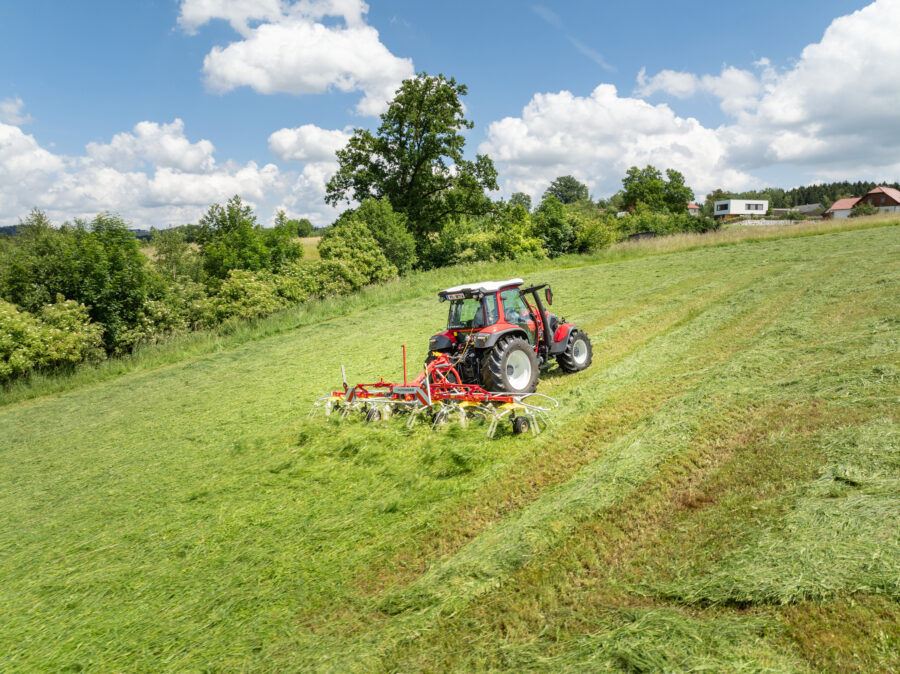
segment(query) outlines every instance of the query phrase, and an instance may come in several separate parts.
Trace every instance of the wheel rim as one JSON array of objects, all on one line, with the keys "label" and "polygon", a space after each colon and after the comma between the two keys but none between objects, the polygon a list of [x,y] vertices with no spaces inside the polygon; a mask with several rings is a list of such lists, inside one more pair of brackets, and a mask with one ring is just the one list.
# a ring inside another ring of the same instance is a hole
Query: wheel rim
[{"label": "wheel rim", "polygon": [[507,360],[506,369],[507,379],[511,387],[516,390],[521,390],[526,388],[530,382],[531,376],[531,363],[526,352],[519,350],[511,352]]},{"label": "wheel rim", "polygon": [[586,342],[583,339],[579,338],[574,342],[572,355],[574,362],[579,365],[584,364],[587,358],[588,350]]}]

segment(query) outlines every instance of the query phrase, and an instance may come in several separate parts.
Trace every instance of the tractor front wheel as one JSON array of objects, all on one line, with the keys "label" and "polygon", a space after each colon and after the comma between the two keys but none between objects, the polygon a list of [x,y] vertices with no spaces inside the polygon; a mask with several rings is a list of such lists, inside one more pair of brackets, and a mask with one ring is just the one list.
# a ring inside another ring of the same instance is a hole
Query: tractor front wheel
[{"label": "tractor front wheel", "polygon": [[566,373],[573,373],[586,369],[592,363],[592,348],[590,340],[586,333],[573,329],[570,334],[567,343],[565,351],[556,358],[560,366]]},{"label": "tractor front wheel", "polygon": [[492,392],[517,394],[533,392],[536,388],[538,377],[538,363],[533,347],[522,337],[511,337],[506,339],[501,339],[485,357],[481,369],[484,388]]}]

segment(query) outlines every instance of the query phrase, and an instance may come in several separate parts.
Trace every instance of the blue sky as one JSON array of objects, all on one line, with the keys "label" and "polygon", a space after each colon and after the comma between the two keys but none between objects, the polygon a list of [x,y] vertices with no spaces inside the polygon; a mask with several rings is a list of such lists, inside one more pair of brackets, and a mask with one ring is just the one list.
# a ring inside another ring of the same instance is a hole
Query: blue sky
[{"label": "blue sky", "polygon": [[699,197],[712,188],[740,189],[838,179],[897,180],[900,167],[900,84],[892,83],[900,56],[900,0],[869,3],[833,0],[746,3],[674,2],[371,2],[351,0],[180,0],[68,3],[34,0],[0,5],[0,203],[0,224],[11,224],[37,205],[58,221],[107,209],[120,212],[136,226],[164,226],[195,220],[209,204],[238,192],[256,206],[262,221],[269,221],[277,207],[326,225],[336,214],[322,202],[322,188],[334,166],[332,156],[353,126],[375,127],[385,100],[404,76],[417,71],[443,72],[468,85],[467,111],[476,126],[468,135],[468,153],[488,152],[500,169],[501,197],[521,189],[538,198],[554,176],[571,173],[587,183],[596,197],[614,193],[628,165],[650,163],[683,171]]}]

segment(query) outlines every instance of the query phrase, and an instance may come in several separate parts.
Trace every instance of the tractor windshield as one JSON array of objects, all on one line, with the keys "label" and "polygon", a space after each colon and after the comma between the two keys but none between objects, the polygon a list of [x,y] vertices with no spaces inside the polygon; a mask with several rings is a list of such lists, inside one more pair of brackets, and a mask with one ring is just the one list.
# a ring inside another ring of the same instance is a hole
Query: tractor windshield
[{"label": "tractor windshield", "polygon": [[493,324],[497,321],[498,315],[496,294],[491,294],[481,299],[469,298],[461,300],[452,300],[449,313],[448,329],[479,329]]}]

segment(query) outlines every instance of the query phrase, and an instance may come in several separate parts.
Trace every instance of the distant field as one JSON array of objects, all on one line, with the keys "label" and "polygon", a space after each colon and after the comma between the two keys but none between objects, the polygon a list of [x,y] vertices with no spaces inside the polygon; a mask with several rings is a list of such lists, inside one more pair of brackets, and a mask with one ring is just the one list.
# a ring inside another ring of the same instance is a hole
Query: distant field
[{"label": "distant field", "polygon": [[303,246],[303,259],[308,260],[315,260],[320,259],[318,248],[318,244],[321,237],[305,237],[300,239]]},{"label": "distant field", "polygon": [[308,670],[339,671],[528,670],[897,671],[900,664],[900,227],[859,223],[813,229],[730,231],[621,245],[590,260],[535,263],[522,272],[527,280],[553,283],[556,312],[584,326],[594,342],[594,365],[576,376],[549,371],[538,390],[561,400],[553,429],[535,439],[507,434],[488,442],[483,428],[406,431],[401,422],[372,425],[304,418],[312,400],[339,384],[341,363],[354,380],[400,377],[400,343],[419,359],[446,317],[435,291],[470,274],[516,272],[510,265],[436,272],[323,307],[286,314],[232,339],[226,335],[148,357],[103,378],[84,375],[0,407],[0,670]]}]

